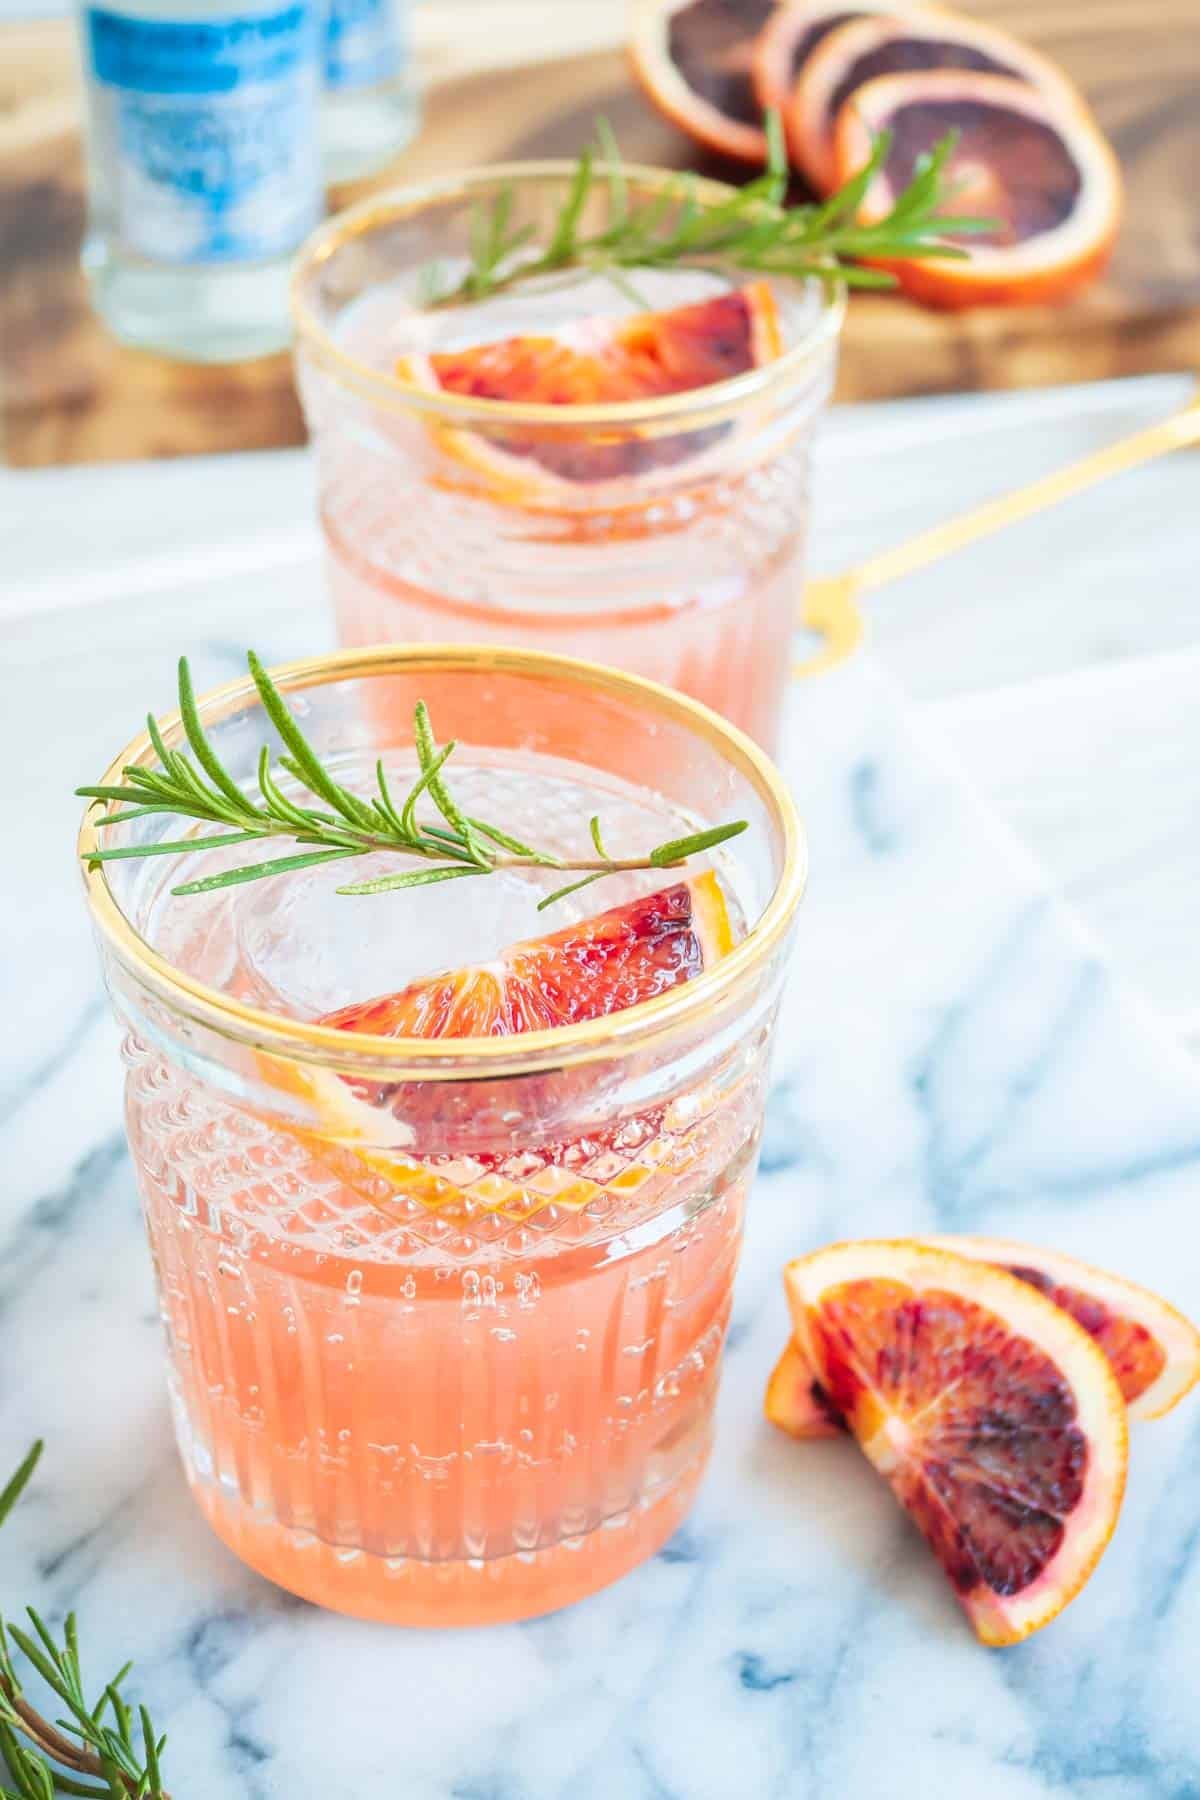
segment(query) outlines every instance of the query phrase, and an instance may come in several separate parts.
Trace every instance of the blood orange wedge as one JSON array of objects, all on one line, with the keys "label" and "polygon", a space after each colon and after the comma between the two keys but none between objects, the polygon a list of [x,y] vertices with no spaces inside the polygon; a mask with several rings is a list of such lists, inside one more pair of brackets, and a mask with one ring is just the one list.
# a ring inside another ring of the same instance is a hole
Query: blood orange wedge
[{"label": "blood orange wedge", "polygon": [[767,1419],[789,1435],[802,1440],[836,1437],[845,1430],[844,1422],[827,1397],[812,1366],[794,1341],[789,1341],[775,1366],[767,1386],[764,1408]]},{"label": "blood orange wedge", "polygon": [[1120,220],[1122,187],[1116,158],[1083,104],[1038,92],[1004,76],[937,70],[924,73],[886,76],[860,87],[838,113],[834,137],[835,181],[846,180],[864,165],[880,132],[894,134],[888,160],[866,194],[859,216],[869,222],[887,213],[919,161],[949,129],[959,134],[946,174],[958,186],[951,203],[955,212],[997,219],[994,230],[962,239],[967,258],[954,261],[901,261],[890,264],[904,289],[927,304],[954,309],[980,304],[1023,304],[1063,299],[1097,275],[1108,260]]},{"label": "blood orange wedge", "polygon": [[1176,1309],[1152,1291],[1065,1254],[1007,1240],[978,1236],[942,1236],[921,1240],[927,1244],[1000,1267],[1042,1292],[1071,1315],[1093,1338],[1109,1360],[1132,1420],[1156,1419],[1170,1411],[1200,1379],[1200,1331]]},{"label": "blood orange wedge", "polygon": [[[1155,1419],[1170,1411],[1200,1381],[1200,1330],[1160,1296],[1122,1277],[1104,1272],[1065,1254],[1013,1241],[979,1236],[957,1235],[922,1238],[921,1244],[991,1264],[1030,1284],[1061,1307],[1093,1338],[1109,1360],[1131,1419]],[[766,1416],[794,1438],[828,1437],[841,1424],[815,1373],[794,1341],[786,1348],[767,1388]]]},{"label": "blood orange wedge", "polygon": [[839,183],[834,128],[844,105],[868,83],[885,76],[939,70],[959,70],[1017,78],[1051,97],[1061,108],[1078,109],[1082,104],[1077,91],[1055,64],[1010,34],[934,5],[911,11],[876,12],[847,22],[826,33],[803,62],[784,112],[789,146],[797,163],[819,192],[830,193]]},{"label": "blood orange wedge", "polygon": [[[557,335],[522,336],[403,360],[398,372],[419,384],[473,399],[567,407],[649,400],[698,389],[745,373],[780,354],[782,343],[776,306],[769,283],[759,281],[666,311],[578,320]],[[439,440],[451,454],[509,485],[528,486],[531,464],[553,479],[573,484],[603,481],[633,475],[679,454],[680,440],[607,430],[602,434],[564,433],[506,426],[486,434],[442,425]]]},{"label": "blood orange wedge", "polygon": [[1035,1288],[987,1264],[907,1241],[838,1244],[788,1265],[785,1280],[797,1342],[864,1451],[925,1537],[983,1643],[1013,1644],[1051,1621],[1082,1588],[1112,1535],[1124,1492],[1128,1427],[1120,1390],[1102,1350],[1072,1318]]},{"label": "blood orange wedge", "polygon": [[[837,28],[876,14],[877,9],[836,0],[783,0],[771,13],[753,46],[752,68],[755,91],[762,111],[777,110],[787,126],[793,89],[800,72],[820,44]],[[922,0],[897,0],[885,10],[892,23],[895,15],[920,4]],[[789,140],[789,149],[798,167],[803,166],[797,147]]]},{"label": "blood orange wedge", "polygon": [[[734,945],[735,933],[718,876],[712,870],[547,935],[512,946],[491,962],[431,975],[391,993],[327,1013],[320,1022],[348,1033],[427,1039],[498,1037],[563,1026],[616,1013],[653,998],[713,967]],[[362,1173],[384,1176],[394,1194],[432,1208],[464,1202],[452,1157],[410,1156],[415,1123],[423,1122],[432,1106],[436,1124],[445,1126],[456,1106],[468,1105],[472,1126],[481,1125],[480,1100],[449,1099],[447,1088],[411,1083],[385,1084],[292,1065],[263,1066],[271,1084],[301,1098],[321,1115],[320,1127],[295,1130],[324,1159],[334,1158],[340,1178],[360,1186]],[[603,1133],[588,1139],[589,1155],[580,1155],[577,1140],[541,1147],[547,1172],[534,1193],[497,1173],[472,1185],[469,1211],[489,1210],[524,1219],[542,1205],[582,1207],[602,1192],[596,1181],[579,1175],[578,1167],[604,1151]],[[642,1116],[632,1134],[627,1120],[617,1124],[623,1143],[636,1141],[637,1153],[622,1171],[621,1187],[629,1191],[679,1155],[679,1144],[656,1140],[662,1112]],[[476,1172],[486,1174],[508,1158],[471,1150]],[[536,1086],[527,1081],[521,1104],[534,1109]],[[387,1195],[371,1196],[386,1209]]]},{"label": "blood orange wedge", "polygon": [[535,939],[512,946],[494,961],[426,977],[388,995],[348,1006],[323,1016],[322,1023],[346,1031],[423,1039],[496,1037],[555,1028],[611,1014],[649,1000],[711,967],[733,947],[731,922],[717,875],[710,871]]},{"label": "blood orange wedge", "polygon": [[766,163],[767,143],[751,70],[754,41],[775,10],[774,0],[638,0],[634,9],[630,50],[634,71],[654,106],[699,143],[719,153],[754,165]]}]

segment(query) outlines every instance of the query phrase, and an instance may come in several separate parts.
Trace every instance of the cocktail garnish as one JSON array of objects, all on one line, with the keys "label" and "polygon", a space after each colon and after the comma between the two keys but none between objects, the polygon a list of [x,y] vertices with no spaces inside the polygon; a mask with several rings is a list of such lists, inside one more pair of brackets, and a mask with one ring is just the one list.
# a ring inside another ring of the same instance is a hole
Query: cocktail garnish
[{"label": "cocktail garnish", "polygon": [[[596,144],[585,148],[578,161],[566,197],[544,244],[534,246],[532,225],[512,225],[517,188],[511,183],[473,215],[467,273],[449,272],[440,260],[426,265],[417,292],[426,308],[480,300],[520,283],[573,271],[572,278],[606,275],[619,285],[631,286],[630,270],[713,264],[794,279],[816,279],[829,286],[894,287],[896,276],[870,262],[917,258],[962,259],[967,253],[949,237],[992,230],[994,220],[945,214],[954,187],[943,176],[958,139],[952,131],[917,162],[911,179],[885,215],[869,223],[858,220],[859,207],[891,151],[891,132],[880,134],[868,163],[824,202],[787,206],[788,164],[779,114],[765,115],[769,153],[767,171],[728,196],[714,201],[690,172],[666,180],[651,199],[635,201],[611,128],[601,119]],[[580,228],[587,202],[597,182],[608,188],[608,223],[593,232]]]},{"label": "cocktail garnish", "polygon": [[1013,1645],[1051,1621],[1087,1582],[1111,1535],[1121,1508],[1127,1460],[1127,1423],[1121,1390],[1105,1351],[1075,1318],[1032,1284],[999,1267],[912,1241],[833,1244],[787,1265],[785,1276],[794,1335],[831,1405],[928,1542],[982,1643]]},{"label": "cocktail garnish", "polygon": [[[669,840],[634,858],[613,857],[604,847],[598,817],[588,821],[594,856],[571,859],[540,851],[498,826],[463,813],[448,789],[443,772],[456,744],[438,746],[424,701],[416,703],[413,738],[421,772],[402,802],[393,799],[381,759],[376,762],[377,793],[366,800],[338,783],[312,748],[257,655],[247,652],[248,665],[265,712],[286,748],[277,766],[323,805],[309,806],[281,790],[267,745],[259,751],[256,798],[242,789],[222,763],[201,721],[186,657],[179,661],[178,687],[181,721],[192,755],[167,747],[153,714],[148,717],[148,733],[160,766],[125,765],[122,785],[81,786],[75,793],[93,801],[118,803],[119,810],[97,817],[98,829],[155,815],[174,815],[229,828],[209,836],[108,848],[84,853],[90,867],[112,860],[192,853],[273,839],[288,839],[303,848],[292,854],[228,869],[174,886],[173,895],[199,894],[334,861],[385,851],[421,859],[426,865],[338,887],[338,894],[371,894],[493,873],[502,868],[548,868],[579,875],[538,901],[539,912],[569,894],[617,872],[672,869],[744,832],[747,821],[738,820]],[[440,817],[437,823],[417,816],[418,804],[426,795]]]},{"label": "cocktail garnish", "polygon": [[[0,1756],[21,1796],[36,1800],[59,1793],[97,1796],[97,1800],[170,1800],[161,1782],[160,1759],[166,1740],[157,1736],[145,1706],[137,1708],[137,1719],[119,1691],[131,1665],[127,1664],[91,1700],[84,1695],[75,1614],[66,1615],[61,1645],[34,1609],[27,1609],[34,1636],[13,1625],[0,1623]],[[27,1701],[13,1659],[13,1646],[53,1691],[70,1716],[52,1723]],[[42,1453],[42,1441],[36,1441],[0,1495],[0,1524],[7,1517],[31,1478]],[[0,1793],[7,1795],[15,1791],[0,1785]]]}]

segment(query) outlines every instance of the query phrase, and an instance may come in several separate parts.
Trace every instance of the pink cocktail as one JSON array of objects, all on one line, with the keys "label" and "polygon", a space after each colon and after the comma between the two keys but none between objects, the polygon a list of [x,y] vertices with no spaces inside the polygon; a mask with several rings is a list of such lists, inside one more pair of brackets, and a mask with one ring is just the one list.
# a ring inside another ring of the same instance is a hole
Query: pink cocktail
[{"label": "pink cocktail", "polygon": [[[255,1569],[318,1604],[413,1625],[477,1623],[547,1611],[601,1587],[649,1555],[685,1516],[710,1453],[714,1397],[761,1122],[774,1013],[804,864],[794,811],[778,776],[749,742],[691,703],[610,672],[521,654],[408,650],[335,658],[282,671],[279,684],[345,788],[368,797],[381,759],[397,795],[413,780],[413,704],[425,698],[441,733],[458,738],[453,776],[460,805],[564,857],[588,852],[591,815],[625,856],[732,815],[750,829],[684,871],[621,872],[539,914],[534,904],[564,877],[525,865],[437,888],[348,898],[337,883],[397,864],[376,855],[186,897],[171,890],[244,848],[111,861],[87,876],[108,984],[125,1031],[127,1125],[159,1286],[176,1429],[190,1485],[212,1528]],[[657,905],[664,886],[681,882],[704,965],[640,1004],[519,1036],[399,1037],[361,1005],[446,969],[494,971],[507,946],[551,930],[583,932],[600,908]],[[235,781],[250,787],[268,729],[253,688],[242,682],[203,703],[212,741]],[[171,815],[106,828],[108,848],[177,840],[179,820]],[[128,747],[104,782],[155,756],[145,739]]]},{"label": "pink cocktail", "polygon": [[[632,271],[628,281],[583,273],[519,286],[481,301],[429,309],[421,300],[429,267],[454,271],[465,256],[474,210],[511,186],[515,226],[529,224],[535,244],[550,231],[572,173],[566,165],[521,165],[365,202],[319,232],[301,258],[294,287],[299,378],[315,446],[331,588],[342,642],[491,642],[603,661],[691,693],[771,747],[776,737],[803,579],[811,440],[832,383],[841,306],[813,284],[764,279],[778,336],[732,378],[628,402],[514,402],[446,388],[431,371],[441,360],[501,340],[589,343],[635,318],[662,315],[746,288],[748,277],[715,264]],[[676,177],[637,170],[630,183],[634,198],[648,198]],[[587,204],[602,224],[609,191],[599,182]]]}]

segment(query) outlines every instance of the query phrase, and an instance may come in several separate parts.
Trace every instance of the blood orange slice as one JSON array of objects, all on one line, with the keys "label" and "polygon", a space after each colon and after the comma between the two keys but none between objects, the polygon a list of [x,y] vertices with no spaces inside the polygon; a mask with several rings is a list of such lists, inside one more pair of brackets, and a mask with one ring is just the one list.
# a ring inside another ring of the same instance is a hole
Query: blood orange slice
[{"label": "blood orange slice", "polygon": [[[783,348],[777,311],[770,284],[757,282],[666,311],[578,320],[557,335],[522,336],[403,360],[397,372],[419,384],[473,399],[567,407],[649,400],[698,389],[741,375],[777,356]],[[509,485],[528,486],[531,464],[554,480],[576,485],[631,476],[680,454],[678,437],[657,438],[630,431],[572,435],[509,426],[487,433],[440,426],[439,439],[451,454]]]},{"label": "blood orange slice", "polygon": [[624,1010],[654,997],[710,968],[733,947],[732,925],[717,875],[710,871],[543,936],[512,946],[494,961],[423,978],[397,992],[342,1008],[325,1016],[321,1022],[344,1031],[426,1039],[506,1036],[578,1023]]},{"label": "blood orange slice", "polygon": [[1040,93],[1004,76],[937,70],[924,73],[885,76],[860,86],[838,114],[834,137],[835,181],[846,180],[864,165],[880,132],[893,133],[889,158],[866,194],[859,217],[872,221],[887,213],[921,158],[951,129],[959,135],[946,175],[959,184],[952,201],[954,211],[998,219],[995,230],[961,240],[968,256],[958,261],[899,261],[891,265],[903,288],[932,306],[959,308],[979,304],[1022,304],[1062,299],[1096,276],[1107,263],[1119,224],[1122,196],[1121,174],[1112,151],[1082,103]]},{"label": "blood orange slice", "polygon": [[984,1263],[905,1241],[839,1244],[788,1265],[785,1278],[797,1341],[862,1448],[925,1537],[983,1643],[1013,1644],[1050,1622],[1082,1588],[1111,1537],[1124,1493],[1128,1429],[1120,1390],[1103,1352],[1077,1323],[1034,1287]]},{"label": "blood orange slice", "polygon": [[844,1422],[826,1395],[812,1366],[794,1341],[789,1341],[772,1372],[765,1395],[764,1410],[768,1420],[790,1436],[803,1440],[836,1437],[845,1430]]},{"label": "blood orange slice", "polygon": [[638,0],[633,16],[630,50],[634,71],[654,106],[702,145],[721,154],[755,165],[767,162],[767,143],[752,75],[753,48],[756,37],[775,10],[774,0]]},{"label": "blood orange slice", "polygon": [[[509,1036],[602,1017],[651,999],[709,969],[732,949],[736,935],[718,876],[712,870],[549,934],[511,947],[492,962],[431,975],[391,994],[339,1008],[319,1021],[348,1033],[429,1039]],[[616,1121],[612,1130],[539,1145],[540,1179],[529,1185],[504,1173],[510,1154],[472,1147],[470,1194],[460,1186],[461,1158],[449,1155],[412,1155],[415,1123],[431,1118],[438,1128],[468,1116],[476,1136],[486,1134],[481,1102],[430,1084],[372,1082],[262,1057],[264,1079],[318,1113],[321,1125],[290,1128],[336,1175],[386,1213],[394,1200],[430,1209],[451,1208],[470,1217],[486,1211],[522,1221],[545,1205],[580,1209],[605,1192],[599,1181],[580,1171],[620,1143],[622,1164],[616,1186],[625,1194],[679,1166],[687,1147],[665,1130],[662,1107]],[[532,1118],[539,1102],[536,1083],[526,1081],[520,1102]],[[544,1078],[561,1095],[562,1073]],[[387,1187],[376,1193],[370,1178],[383,1176]]]},{"label": "blood orange slice", "polygon": [[[836,0],[785,0],[774,8],[753,46],[752,69],[755,91],[762,111],[778,110],[787,128],[793,90],[803,66],[830,34],[841,27],[864,18],[876,16],[876,9]],[[921,4],[921,0],[897,0],[886,10],[893,23],[895,16]],[[789,132],[789,149],[798,167],[804,167],[796,145],[791,144]]]},{"label": "blood orange slice", "polygon": [[1171,1410],[1200,1380],[1200,1330],[1158,1294],[1116,1275],[1110,1274],[1066,1254],[1007,1240],[978,1236],[944,1236],[921,1240],[927,1244],[1000,1267],[1037,1289],[1069,1313],[1096,1342],[1110,1362],[1131,1419],[1157,1419]]},{"label": "blood orange slice", "polygon": [[[1008,1240],[980,1236],[956,1235],[921,1238],[920,1243],[991,1264],[1028,1283],[1059,1305],[1094,1339],[1109,1360],[1131,1419],[1144,1420],[1164,1416],[1200,1381],[1200,1330],[1160,1296],[1122,1277],[1105,1272],[1066,1254]],[[828,1436],[841,1424],[816,1375],[796,1343],[789,1343],[768,1385],[766,1416],[791,1436],[802,1439]]]},{"label": "blood orange slice", "polygon": [[1017,78],[1048,95],[1061,107],[1075,110],[1083,105],[1076,89],[1052,62],[1007,32],[935,6],[900,13],[878,12],[849,21],[824,34],[799,71],[784,113],[790,150],[802,170],[820,193],[830,193],[839,183],[834,128],[844,105],[867,83],[886,76],[934,70],[958,70]]}]

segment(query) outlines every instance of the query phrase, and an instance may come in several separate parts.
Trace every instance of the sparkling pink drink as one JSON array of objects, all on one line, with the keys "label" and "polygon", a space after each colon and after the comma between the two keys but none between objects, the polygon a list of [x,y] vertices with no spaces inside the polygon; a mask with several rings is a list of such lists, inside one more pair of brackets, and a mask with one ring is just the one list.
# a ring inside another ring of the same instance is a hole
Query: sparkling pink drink
[{"label": "sparkling pink drink", "polygon": [[[534,904],[561,876],[520,868],[444,888],[355,899],[336,894],[342,863],[194,897],[169,891],[201,866],[200,854],[112,863],[88,878],[110,986],[125,1027],[127,1123],[158,1279],[177,1432],[190,1483],[210,1524],[247,1562],[284,1586],[337,1609],[410,1624],[481,1622],[550,1610],[616,1578],[662,1543],[686,1512],[711,1450],[712,1410],[758,1136],[784,945],[802,874],[790,802],[767,763],[683,702],[552,660],[391,653],[353,665],[310,665],[291,685],[311,739],[335,754],[339,780],[367,794],[380,755],[398,792],[414,769],[411,741],[392,728],[421,692],[461,742],[455,757],[459,802],[569,857],[594,813],[628,855],[733,811],[752,822],[745,837],[686,871],[706,952],[703,972],[642,1005],[530,1037],[431,1042],[353,1036],[322,1023],[333,1010],[453,967],[494,966],[509,944],[552,930],[583,934],[597,909],[646,903],[677,875],[645,870],[612,877],[539,916]],[[225,692],[205,708],[228,766],[248,776],[265,730],[249,696]]]},{"label": "sparkling pink drink", "polygon": [[[422,304],[422,270],[459,268],[473,205],[490,200],[508,177],[535,233],[546,232],[567,179],[556,165],[458,179],[357,207],[317,235],[300,265],[295,286],[300,382],[317,454],[321,510],[339,632],[344,643],[483,641],[571,653],[631,670],[702,699],[769,746],[776,736],[802,585],[812,433],[832,382],[840,308],[815,289],[781,280],[758,284],[719,266],[637,270],[627,284],[585,274],[516,288],[478,302],[430,310]],[[446,392],[428,373],[438,359],[511,339],[604,346],[606,330],[754,286],[767,287],[777,337],[756,365],[733,379],[628,404],[525,405]],[[671,178],[647,171],[637,179],[646,194]],[[590,205],[608,204],[599,188]]]}]

